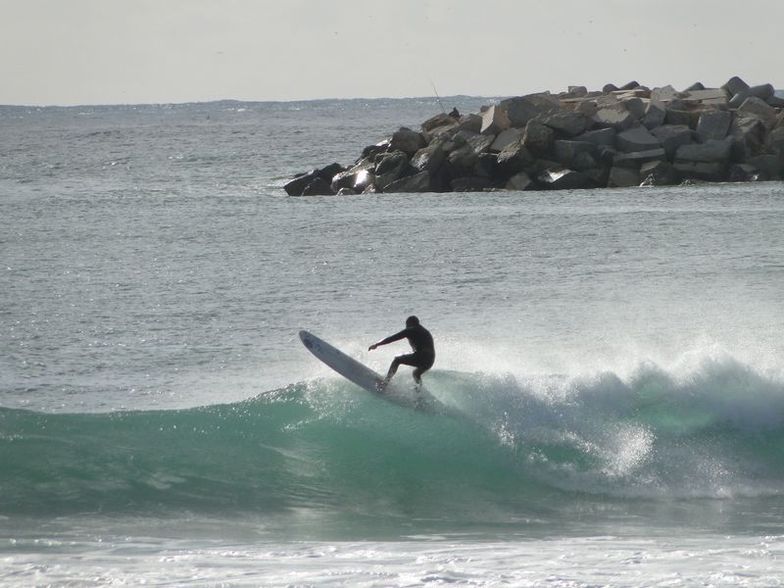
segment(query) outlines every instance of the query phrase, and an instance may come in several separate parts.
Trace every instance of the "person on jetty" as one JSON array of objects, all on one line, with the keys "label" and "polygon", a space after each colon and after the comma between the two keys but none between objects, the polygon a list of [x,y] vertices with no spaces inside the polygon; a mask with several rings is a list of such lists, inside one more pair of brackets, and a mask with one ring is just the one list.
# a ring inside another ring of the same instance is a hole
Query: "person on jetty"
[{"label": "person on jetty", "polygon": [[390,366],[387,374],[380,386],[381,391],[385,388],[401,364],[414,367],[413,376],[417,386],[421,386],[421,376],[434,365],[435,358],[434,341],[430,332],[420,324],[419,319],[415,316],[411,316],[406,319],[406,328],[399,332],[371,345],[368,350],[372,351],[381,346],[406,338],[411,346],[413,353],[395,357]]}]

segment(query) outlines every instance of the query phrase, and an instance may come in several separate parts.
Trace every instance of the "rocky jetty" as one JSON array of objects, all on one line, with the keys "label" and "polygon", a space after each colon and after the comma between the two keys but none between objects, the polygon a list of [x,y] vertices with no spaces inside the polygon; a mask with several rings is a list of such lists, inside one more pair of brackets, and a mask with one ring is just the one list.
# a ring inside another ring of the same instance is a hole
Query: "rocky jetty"
[{"label": "rocky jetty", "polygon": [[336,163],[295,177],[284,186],[290,196],[376,193],[567,189],[668,185],[694,181],[716,182],[782,180],[784,176],[784,99],[778,97],[770,84],[750,86],[736,76],[719,88],[705,88],[700,82],[680,92],[669,86],[651,89],[632,82],[619,88],[609,84],[600,91],[590,92],[584,87],[571,87],[561,94],[542,93],[509,98],[481,109],[480,113],[461,115],[455,111],[437,115],[422,123],[420,131],[402,127],[385,140],[365,148],[354,164],[346,167]]}]

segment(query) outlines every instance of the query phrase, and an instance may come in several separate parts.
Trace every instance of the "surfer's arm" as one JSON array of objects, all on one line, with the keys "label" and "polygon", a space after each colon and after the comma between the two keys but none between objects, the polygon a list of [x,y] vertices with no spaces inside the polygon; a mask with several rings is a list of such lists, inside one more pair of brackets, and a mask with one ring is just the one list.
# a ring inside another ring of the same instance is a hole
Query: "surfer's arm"
[{"label": "surfer's arm", "polygon": [[370,346],[369,348],[370,352],[380,346],[381,346],[400,340],[406,337],[407,332],[404,328],[404,330],[399,332],[384,339]]}]

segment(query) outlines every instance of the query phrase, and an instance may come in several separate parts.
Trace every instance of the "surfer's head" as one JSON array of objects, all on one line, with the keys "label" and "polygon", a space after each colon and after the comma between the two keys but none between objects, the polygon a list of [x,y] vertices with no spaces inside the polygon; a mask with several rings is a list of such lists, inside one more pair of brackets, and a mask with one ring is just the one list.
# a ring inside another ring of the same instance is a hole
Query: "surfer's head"
[{"label": "surfer's head", "polygon": [[412,327],[417,326],[420,324],[418,317],[411,315],[413,316],[409,316],[406,320],[406,327],[408,328]]}]

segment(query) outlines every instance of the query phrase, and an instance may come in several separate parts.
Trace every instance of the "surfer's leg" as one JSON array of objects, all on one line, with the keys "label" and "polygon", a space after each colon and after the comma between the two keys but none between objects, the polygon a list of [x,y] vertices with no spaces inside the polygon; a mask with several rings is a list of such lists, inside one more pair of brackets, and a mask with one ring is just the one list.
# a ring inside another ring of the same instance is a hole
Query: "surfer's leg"
[{"label": "surfer's leg", "polygon": [[385,383],[389,382],[396,372],[400,364],[404,362],[400,361],[406,356],[398,356],[400,357],[395,357],[390,366],[387,374],[384,381]]}]

